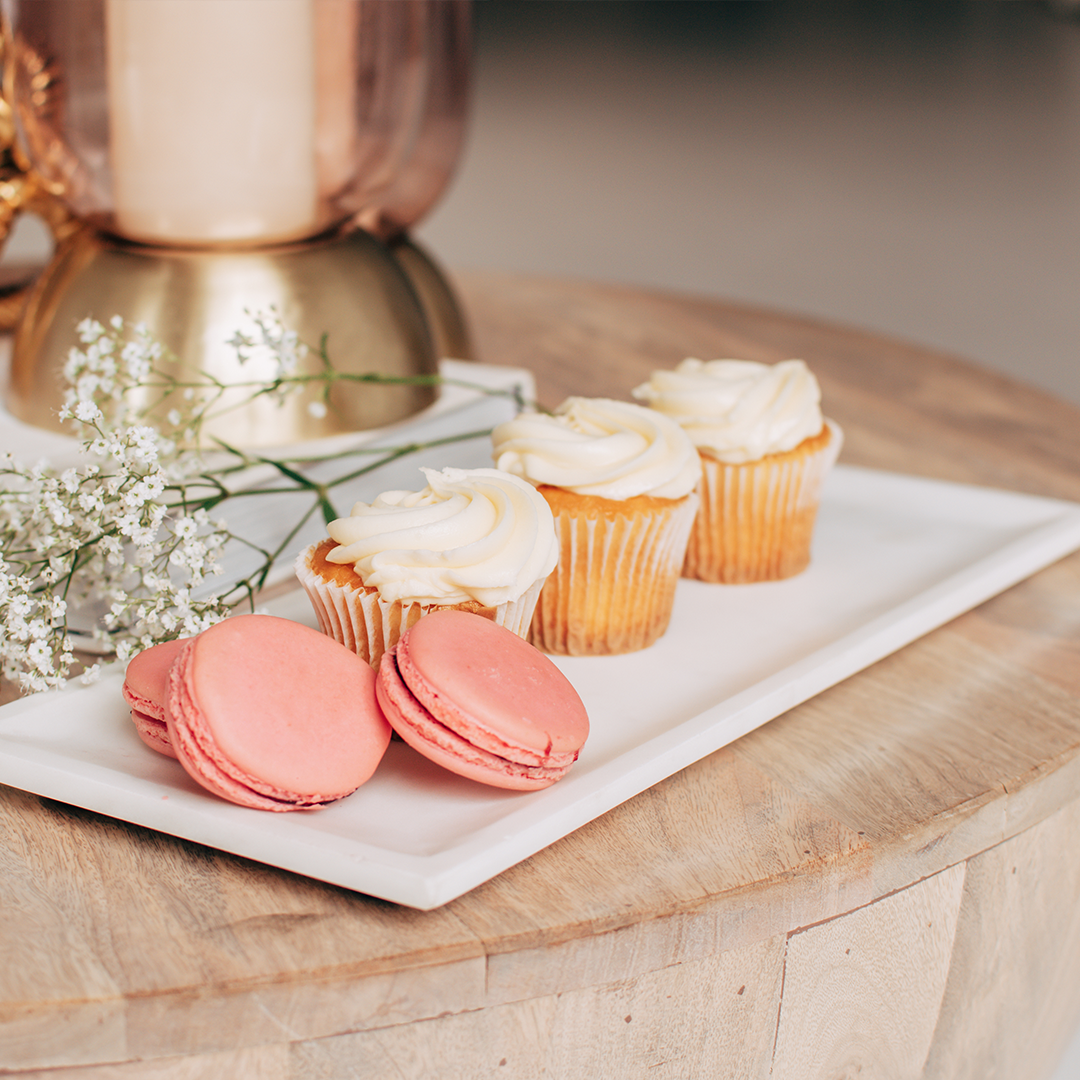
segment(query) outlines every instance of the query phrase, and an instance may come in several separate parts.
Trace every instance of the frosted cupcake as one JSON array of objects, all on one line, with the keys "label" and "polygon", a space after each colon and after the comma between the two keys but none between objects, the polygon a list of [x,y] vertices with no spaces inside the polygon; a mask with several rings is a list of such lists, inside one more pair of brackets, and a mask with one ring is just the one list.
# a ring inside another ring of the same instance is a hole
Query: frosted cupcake
[{"label": "frosted cupcake", "polygon": [[559,562],[541,592],[531,625],[530,640],[546,652],[567,655],[599,655],[632,652],[649,646],[667,629],[688,535],[699,501],[693,493],[700,474],[698,454],[678,424],[654,411],[634,404],[604,399],[569,398],[553,415],[524,414],[495,428],[493,438],[496,466],[534,483],[551,508],[558,538]]},{"label": "frosted cupcake", "polygon": [[311,599],[321,629],[375,666],[406,629],[431,610],[454,608],[481,614],[525,638],[540,590],[559,557],[552,516],[546,502],[529,483],[496,469],[421,469],[429,483],[420,491],[386,491],[369,504],[358,502],[349,515],[328,524],[329,538],[302,551],[295,562],[296,575]]},{"label": "frosted cupcake", "polygon": [[674,371],[658,371],[632,394],[680,424],[700,452],[703,470],[699,493],[702,501],[688,543],[683,575],[711,582],[738,583],[778,580],[800,573],[809,564],[812,536],[825,475],[837,458],[842,444],[841,428],[821,416],[819,383],[801,359],[769,365],[750,361],[685,359]]}]

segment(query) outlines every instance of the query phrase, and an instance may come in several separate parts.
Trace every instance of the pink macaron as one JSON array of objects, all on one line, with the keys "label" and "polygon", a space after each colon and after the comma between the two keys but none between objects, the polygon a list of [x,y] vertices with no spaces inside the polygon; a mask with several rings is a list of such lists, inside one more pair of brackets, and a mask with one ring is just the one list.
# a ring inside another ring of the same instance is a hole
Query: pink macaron
[{"label": "pink macaron", "polygon": [[376,690],[380,705],[396,732],[417,751],[451,771],[492,786],[520,790],[535,790],[547,787],[564,776],[578,756],[590,730],[587,713],[577,692],[552,661],[517,635],[480,616],[457,610],[442,610],[423,616],[381,660]]},{"label": "pink macaron", "polygon": [[186,643],[186,639],[176,639],[146,649],[132,658],[126,670],[122,694],[131,709],[131,717],[139,736],[146,745],[158,752],[172,758],[176,757],[170,742],[165,718],[169,669]]},{"label": "pink macaron", "polygon": [[186,642],[170,668],[166,718],[170,742],[179,761],[196,782],[218,796],[246,807],[284,811],[322,806],[348,795],[372,776],[390,741],[390,728],[376,701],[373,670],[357,655],[329,637],[290,620],[262,615],[241,615],[227,619]]}]

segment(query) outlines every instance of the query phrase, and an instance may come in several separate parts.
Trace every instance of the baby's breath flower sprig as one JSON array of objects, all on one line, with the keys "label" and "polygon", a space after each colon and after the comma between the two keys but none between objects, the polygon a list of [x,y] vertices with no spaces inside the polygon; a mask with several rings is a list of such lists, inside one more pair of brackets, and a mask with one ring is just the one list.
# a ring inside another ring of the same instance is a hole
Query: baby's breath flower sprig
[{"label": "baby's breath flower sprig", "polygon": [[[129,323],[115,315],[106,325],[86,318],[76,328],[82,348],[71,349],[63,373],[70,385],[64,401],[72,410],[79,401],[93,400],[114,423],[152,423],[163,436],[192,448],[204,448],[203,430],[207,424],[262,397],[283,402],[292,395],[309,394],[308,411],[320,418],[332,409],[330,393],[337,383],[392,385],[457,386],[495,396],[510,396],[520,410],[537,406],[525,399],[519,387],[493,388],[436,374],[397,375],[337,370],[330,357],[326,334],[315,348],[302,341],[296,331],[287,328],[273,309],[267,312],[246,312],[252,328],[236,331],[226,343],[234,349],[239,362],[269,373],[263,377],[225,382],[206,370],[181,378],[175,372],[180,370],[176,356],[154,339],[144,323]],[[316,371],[304,371],[299,367],[312,351],[320,361]]]},{"label": "baby's breath flower sprig", "polygon": [[[86,464],[57,472],[43,465],[26,467],[7,454],[0,461],[0,672],[28,693],[58,687],[77,665],[69,621],[72,609],[103,611],[91,635],[123,657],[160,640],[201,631],[228,613],[218,599],[192,600],[191,589],[217,570],[217,555],[231,536],[226,528],[200,509],[171,516],[166,493],[173,485],[160,459],[162,442],[151,428],[141,425],[111,429],[97,405],[83,400],[73,412],[88,429]],[[89,681],[97,675],[97,664],[83,670]]]},{"label": "baby's breath flower sprig", "polygon": [[[312,405],[326,408],[334,382],[457,384],[487,393],[513,396],[519,409],[528,406],[520,391],[495,390],[437,376],[402,377],[338,372],[331,363],[325,336],[318,345],[319,371],[298,370],[310,349],[272,313],[251,316],[254,330],[236,333],[230,342],[244,362],[257,355],[271,360],[270,378],[226,385],[206,372],[180,380],[171,371],[176,359],[141,325],[115,316],[105,325],[87,318],[76,327],[81,347],[71,349],[63,370],[69,386],[61,416],[75,424],[82,437],[83,464],[59,471],[44,464],[25,466],[9,454],[0,457],[0,674],[28,693],[58,687],[81,668],[86,682],[98,676],[98,664],[83,665],[76,655],[74,617],[99,648],[122,659],[161,641],[199,633],[245,601],[252,608],[272,569],[316,512],[328,521],[339,515],[330,497],[334,489],[409,453],[489,434],[484,430],[392,447],[361,446],[319,455],[272,458],[244,451],[216,439],[204,446],[204,423],[230,409],[265,396],[283,401],[292,394],[316,390]],[[282,493],[308,495],[307,505],[272,549],[235,533],[215,514],[226,500]],[[255,554],[257,566],[243,578],[207,593],[207,579],[221,574],[221,556],[230,544]],[[251,470],[270,467],[279,481],[250,486]],[[327,479],[325,465],[340,461],[343,466]]]}]

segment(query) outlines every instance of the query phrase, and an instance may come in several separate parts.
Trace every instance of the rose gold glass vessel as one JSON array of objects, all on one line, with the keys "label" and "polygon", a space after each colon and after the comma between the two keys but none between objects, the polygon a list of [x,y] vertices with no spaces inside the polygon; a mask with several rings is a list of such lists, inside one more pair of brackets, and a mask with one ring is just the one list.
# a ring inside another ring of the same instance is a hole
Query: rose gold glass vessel
[{"label": "rose gold glass vessel", "polygon": [[[56,426],[57,369],[75,339],[74,324],[88,314],[104,321],[114,314],[145,322],[186,365],[210,371],[227,382],[236,377],[236,359],[224,342],[247,322],[245,312],[276,307],[284,322],[314,344],[326,333],[331,356],[339,369],[413,375],[432,372],[438,355],[468,355],[468,342],[460,312],[441,272],[406,233],[440,196],[459,156],[467,102],[469,0],[231,0],[224,4],[177,0],[5,0],[4,88],[14,130],[3,196],[7,218],[22,206],[48,206],[58,241],[56,256],[32,290],[16,332],[8,406],[18,417],[43,426]],[[229,439],[250,445],[279,443],[386,423],[410,414],[432,400],[430,387],[338,386],[327,417],[312,417],[299,398],[293,407],[254,409],[240,422],[230,419]]]}]

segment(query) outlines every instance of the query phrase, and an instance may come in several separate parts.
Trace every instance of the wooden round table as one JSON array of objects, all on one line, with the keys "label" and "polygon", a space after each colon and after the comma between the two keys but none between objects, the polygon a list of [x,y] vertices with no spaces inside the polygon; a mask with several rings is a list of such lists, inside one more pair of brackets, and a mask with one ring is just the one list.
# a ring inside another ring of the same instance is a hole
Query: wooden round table
[{"label": "wooden round table", "polygon": [[[1080,599],[1080,556],[1072,556],[646,792],[444,908],[426,913],[406,909],[6,788],[0,788],[0,1072],[45,1079],[196,1078],[647,1078],[1045,1077],[1053,1068],[1080,1016]],[[846,429],[846,462],[1080,500],[1080,409],[945,355],[822,322],[716,302],[592,284],[474,274],[459,281],[483,360],[533,368],[548,405],[571,393],[623,397],[653,369],[692,355],[773,361],[800,355],[821,378],[828,412]]]}]

